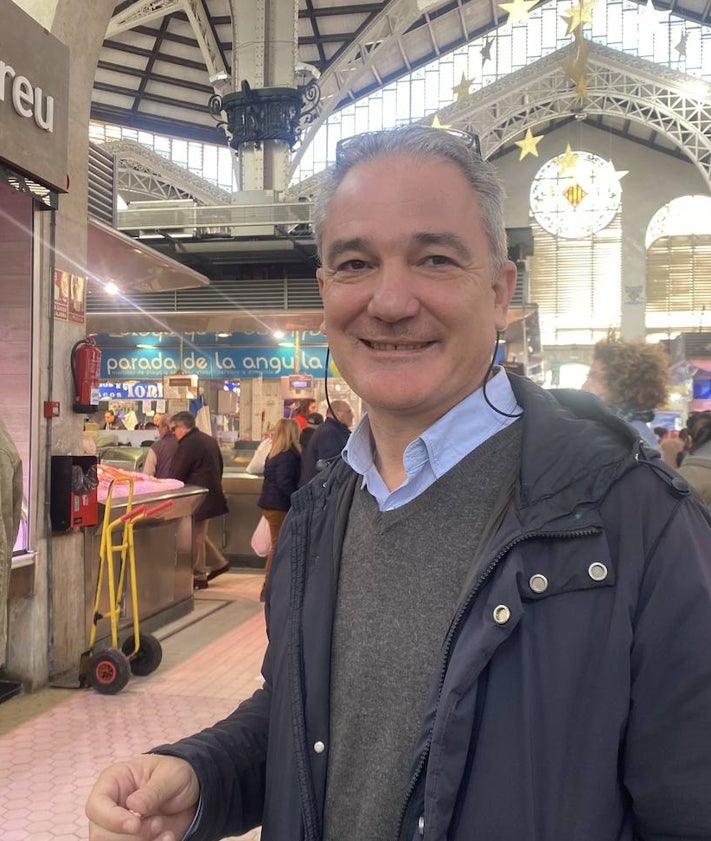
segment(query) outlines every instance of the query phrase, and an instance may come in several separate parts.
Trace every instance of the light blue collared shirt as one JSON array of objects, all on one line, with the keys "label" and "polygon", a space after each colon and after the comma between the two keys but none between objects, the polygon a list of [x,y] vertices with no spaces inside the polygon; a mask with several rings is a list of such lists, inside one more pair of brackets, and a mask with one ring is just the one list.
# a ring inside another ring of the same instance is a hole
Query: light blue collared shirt
[{"label": "light blue collared shirt", "polygon": [[[487,404],[481,387],[452,408],[405,448],[403,459],[407,477],[401,486],[390,492],[375,466],[371,432],[367,414],[361,420],[351,435],[343,451],[343,457],[353,470],[363,477],[361,487],[366,487],[376,500],[381,511],[392,510],[412,501],[482,443],[512,423],[516,419],[498,413]],[[491,404],[510,415],[521,413],[505,371],[501,368],[486,384],[486,394]]]}]

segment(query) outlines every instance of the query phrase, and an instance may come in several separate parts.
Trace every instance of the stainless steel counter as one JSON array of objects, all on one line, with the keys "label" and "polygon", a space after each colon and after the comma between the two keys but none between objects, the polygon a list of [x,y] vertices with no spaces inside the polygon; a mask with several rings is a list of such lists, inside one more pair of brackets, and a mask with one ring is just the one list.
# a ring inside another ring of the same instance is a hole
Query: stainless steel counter
[{"label": "stainless steel counter", "polygon": [[228,502],[229,512],[225,517],[216,518],[209,521],[208,535],[220,548],[233,565],[260,569],[264,567],[264,559],[254,554],[250,544],[251,537],[261,515],[257,503],[262,487],[262,477],[249,474],[227,467],[223,475],[222,486]]},{"label": "stainless steel counter", "polygon": [[[193,610],[193,587],[191,554],[192,516],[207,490],[193,486],[152,494],[135,494],[132,506],[144,505],[149,508],[169,500],[171,506],[159,512],[153,517],[137,521],[134,527],[134,551],[136,563],[139,617],[143,631],[150,632]],[[99,503],[99,526],[84,529],[85,595],[87,639],[91,628],[101,547],[102,527],[106,505]],[[129,625],[133,618],[131,603],[124,592],[122,599],[121,628]],[[126,498],[114,498],[110,514],[112,520],[126,513],[127,503]],[[100,619],[96,638],[100,640],[110,635],[109,619]],[[105,581],[99,611],[104,614],[108,609],[107,588]],[[113,544],[120,547],[123,537],[123,528],[117,528],[113,533]],[[114,564],[117,575],[120,561],[120,552],[114,552]]]}]

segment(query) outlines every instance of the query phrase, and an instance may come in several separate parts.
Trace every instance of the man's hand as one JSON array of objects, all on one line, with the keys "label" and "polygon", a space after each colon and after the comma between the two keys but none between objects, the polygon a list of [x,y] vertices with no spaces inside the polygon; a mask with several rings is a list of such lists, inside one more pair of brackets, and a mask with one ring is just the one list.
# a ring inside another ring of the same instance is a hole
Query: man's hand
[{"label": "man's hand", "polygon": [[89,822],[89,841],[180,841],[193,821],[199,797],[199,784],[194,771],[188,763],[176,757],[147,754],[109,766],[101,773],[88,798],[85,809]]}]

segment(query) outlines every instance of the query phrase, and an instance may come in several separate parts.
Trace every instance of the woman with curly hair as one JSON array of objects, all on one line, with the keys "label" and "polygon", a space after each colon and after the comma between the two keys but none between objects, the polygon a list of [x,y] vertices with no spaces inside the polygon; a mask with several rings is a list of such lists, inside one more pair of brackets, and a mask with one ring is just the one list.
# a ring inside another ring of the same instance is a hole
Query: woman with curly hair
[{"label": "woman with curly hair", "polygon": [[612,336],[594,345],[593,361],[582,389],[598,396],[612,412],[632,425],[648,445],[658,450],[660,445],[649,424],[654,416],[655,409],[666,402],[669,383],[669,369],[668,358],[662,347],[641,342],[626,342]]},{"label": "woman with curly hair", "polygon": [[711,509],[711,411],[704,411],[692,414],[687,423],[688,433],[686,447],[688,453],[678,471],[699,494]]}]

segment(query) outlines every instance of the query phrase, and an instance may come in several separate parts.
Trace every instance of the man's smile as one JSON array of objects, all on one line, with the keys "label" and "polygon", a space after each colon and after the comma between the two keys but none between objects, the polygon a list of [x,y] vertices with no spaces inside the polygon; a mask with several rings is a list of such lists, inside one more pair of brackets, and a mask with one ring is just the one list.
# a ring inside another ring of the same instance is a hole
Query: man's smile
[{"label": "man's smile", "polygon": [[411,351],[424,349],[430,346],[433,342],[409,343],[394,343],[374,342],[363,339],[362,341],[369,347],[378,351]]}]

